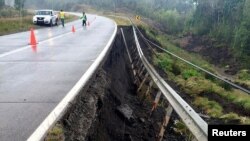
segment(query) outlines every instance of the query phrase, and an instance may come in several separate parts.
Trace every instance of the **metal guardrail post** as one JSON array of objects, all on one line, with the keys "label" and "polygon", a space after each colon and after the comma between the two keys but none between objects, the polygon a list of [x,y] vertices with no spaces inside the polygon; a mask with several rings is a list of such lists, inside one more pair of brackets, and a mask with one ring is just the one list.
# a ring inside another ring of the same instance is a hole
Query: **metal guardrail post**
[{"label": "metal guardrail post", "polygon": [[159,75],[156,71],[147,60],[142,51],[138,40],[136,32],[134,26],[133,28],[134,36],[136,43],[137,50],[140,58],[151,77],[152,79],[161,91],[173,108],[195,137],[197,140],[202,141],[207,141],[208,131],[208,126],[206,122],[192,109],[192,107],[187,104],[163,79]]},{"label": "metal guardrail post", "polygon": [[167,126],[171,116],[173,109],[171,105],[169,103],[169,106],[164,110],[166,110],[166,114],[163,120],[163,122],[161,126],[160,133],[159,133],[157,141],[161,141],[163,139],[165,130],[166,130],[166,126]]},{"label": "metal guardrail post", "polygon": [[157,45],[143,36],[139,29],[136,27],[143,39],[147,41],[159,49],[167,53],[180,60],[190,65],[190,66],[194,66],[193,67],[206,73],[207,74],[208,74],[232,86],[233,87],[238,89],[248,94],[250,94],[250,90],[249,90],[245,88],[243,88],[243,87],[231,82],[228,80],[209,71],[188,61],[169,51]]}]

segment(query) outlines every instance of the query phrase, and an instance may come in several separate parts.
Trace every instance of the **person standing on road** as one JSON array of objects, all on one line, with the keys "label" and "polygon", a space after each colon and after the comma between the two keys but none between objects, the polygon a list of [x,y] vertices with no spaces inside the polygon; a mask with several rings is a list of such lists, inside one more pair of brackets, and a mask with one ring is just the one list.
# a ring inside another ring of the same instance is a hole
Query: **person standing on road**
[{"label": "person standing on road", "polygon": [[86,26],[87,17],[84,11],[83,14],[81,18],[79,19],[82,19],[82,26]]},{"label": "person standing on road", "polygon": [[59,14],[59,15],[61,22],[61,23],[64,28],[64,25],[65,13],[62,9]]}]

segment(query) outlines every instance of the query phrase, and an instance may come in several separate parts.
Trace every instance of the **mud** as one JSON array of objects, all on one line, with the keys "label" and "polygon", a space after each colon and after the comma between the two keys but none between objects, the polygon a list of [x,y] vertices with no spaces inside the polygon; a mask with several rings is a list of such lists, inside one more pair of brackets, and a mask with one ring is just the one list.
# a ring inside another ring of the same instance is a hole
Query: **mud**
[{"label": "mud", "polygon": [[233,54],[233,51],[225,44],[217,41],[205,36],[185,35],[185,36],[174,41],[180,46],[180,47],[190,52],[192,52],[197,53],[201,55],[205,58],[211,63],[217,66],[223,67],[224,66],[228,66],[228,68],[224,70],[225,73],[231,75],[235,75],[237,72],[241,67],[241,62],[237,60]]},{"label": "mud", "polygon": [[[142,98],[143,93],[141,94],[137,93],[137,87],[134,82],[134,78],[131,70],[130,65],[123,41],[121,37],[120,30],[118,30],[117,36],[109,55],[94,77],[89,82],[89,83],[82,91],[73,103],[69,110],[62,118],[60,122],[64,128],[65,141],[156,141],[158,137],[159,131],[165,115],[165,107],[158,107],[151,115],[150,113],[152,106],[152,101]],[[180,141],[185,139],[183,136],[177,135],[172,127],[169,127],[164,136],[163,140]],[[129,47],[134,47],[133,35],[131,27],[123,27],[124,31]],[[176,116],[170,118],[170,125],[173,125],[176,119]]]}]

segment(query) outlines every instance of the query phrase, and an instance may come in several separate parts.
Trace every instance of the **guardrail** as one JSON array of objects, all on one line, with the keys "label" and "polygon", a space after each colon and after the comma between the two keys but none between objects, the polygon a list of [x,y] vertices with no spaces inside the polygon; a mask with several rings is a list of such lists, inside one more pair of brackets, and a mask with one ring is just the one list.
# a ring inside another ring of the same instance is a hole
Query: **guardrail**
[{"label": "guardrail", "polygon": [[51,129],[54,125],[64,114],[70,106],[70,104],[75,98],[79,93],[83,87],[87,84],[88,81],[93,75],[97,69],[103,61],[107,54],[113,42],[117,32],[117,26],[115,22],[115,29],[110,39],[100,54],[89,68],[75,85],[61,101],[46,118],[32,134],[27,140],[28,141],[41,141],[46,135],[49,129]]},{"label": "guardrail", "polygon": [[205,69],[190,62],[186,60],[171,52],[165,49],[154,43],[145,37],[143,35],[137,27],[136,28],[140,34],[142,38],[156,47],[161,50],[167,53],[180,60],[191,66],[195,67],[195,68],[204,72],[224,82],[232,86],[233,87],[238,89],[248,94],[250,94],[250,91],[249,90],[242,87],[225,79],[226,78],[223,78]]},{"label": "guardrail", "polygon": [[139,43],[137,35],[135,29],[135,27],[133,27],[133,31],[136,45],[136,47],[139,57],[150,76],[154,82],[158,87],[170,104],[186,125],[188,128],[190,130],[197,140],[201,141],[205,141],[207,140],[208,132],[208,126],[206,122],[193,110],[191,106],[184,101],[165,81],[164,80],[157,72],[154,68],[148,61],[144,55]]},{"label": "guardrail", "polygon": [[108,15],[110,16],[119,17],[127,20],[130,21],[131,25],[133,25],[138,31],[143,39],[150,43],[159,49],[165,52],[182,61],[190,65],[191,66],[195,67],[195,68],[204,72],[224,82],[232,86],[233,87],[238,89],[248,94],[250,94],[250,90],[249,90],[238,85],[234,83],[233,83],[226,79],[211,72],[201,67],[194,64],[189,61],[188,61],[173,53],[165,49],[154,43],[145,37],[143,35],[140,30],[139,30],[137,26],[135,26],[131,19],[127,17],[116,15]]}]

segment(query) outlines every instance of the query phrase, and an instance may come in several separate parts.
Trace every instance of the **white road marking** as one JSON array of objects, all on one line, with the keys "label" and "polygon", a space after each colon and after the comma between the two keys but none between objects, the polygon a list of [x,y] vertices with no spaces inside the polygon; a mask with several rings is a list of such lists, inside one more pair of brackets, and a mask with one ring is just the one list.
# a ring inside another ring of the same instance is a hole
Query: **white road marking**
[{"label": "white road marking", "polygon": [[[7,52],[0,54],[0,58],[13,54],[19,52],[23,51],[31,47],[30,46],[30,45],[22,47],[18,49],[17,49]],[[56,36],[52,38],[49,38],[40,42],[39,41],[39,45],[55,39],[60,38],[72,33],[71,31],[64,33],[60,35]]]}]

